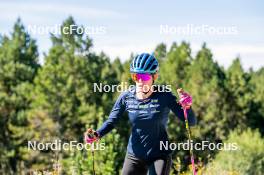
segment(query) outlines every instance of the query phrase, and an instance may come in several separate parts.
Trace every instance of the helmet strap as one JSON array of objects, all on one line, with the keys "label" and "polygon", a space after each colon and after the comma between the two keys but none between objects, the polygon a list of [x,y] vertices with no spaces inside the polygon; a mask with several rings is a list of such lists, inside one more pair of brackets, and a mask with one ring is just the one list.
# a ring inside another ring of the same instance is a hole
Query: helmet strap
[{"label": "helmet strap", "polygon": [[152,73],[153,85],[155,81],[158,77],[157,72],[153,74]]}]

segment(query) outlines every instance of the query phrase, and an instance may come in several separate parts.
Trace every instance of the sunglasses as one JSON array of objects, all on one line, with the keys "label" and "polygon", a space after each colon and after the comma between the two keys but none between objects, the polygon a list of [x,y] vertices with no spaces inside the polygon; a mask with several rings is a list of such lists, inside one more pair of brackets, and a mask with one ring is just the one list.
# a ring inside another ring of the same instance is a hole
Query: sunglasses
[{"label": "sunglasses", "polygon": [[151,74],[143,73],[145,74],[139,73],[132,73],[131,76],[133,81],[139,81],[141,79],[143,81],[149,81],[151,79],[152,75]]}]

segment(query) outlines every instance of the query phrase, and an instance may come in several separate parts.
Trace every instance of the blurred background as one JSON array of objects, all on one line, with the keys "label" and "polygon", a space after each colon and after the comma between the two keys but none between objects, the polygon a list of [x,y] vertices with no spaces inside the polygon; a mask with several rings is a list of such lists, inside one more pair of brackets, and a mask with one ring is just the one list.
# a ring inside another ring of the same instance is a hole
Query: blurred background
[{"label": "blurred background", "polygon": [[[14,0],[12,1],[0,1],[0,131],[0,174],[29,174],[50,172],[60,174],[92,174],[92,158],[90,150],[54,151],[50,149],[44,151],[28,149],[28,141],[51,142],[58,140],[64,142],[77,141],[83,143],[83,133],[88,127],[99,128],[108,115],[119,94],[118,92],[94,92],[94,83],[116,85],[125,82],[132,83],[129,72],[129,65],[132,58],[142,52],[154,53],[160,64],[159,78],[156,84],[170,84],[175,94],[177,88],[181,87],[193,96],[193,108],[198,120],[197,126],[192,128],[192,137],[195,142],[206,140],[216,143],[237,143],[238,151],[194,150],[197,174],[250,174],[259,175],[264,173],[264,140],[263,136],[264,112],[264,34],[264,14],[262,1],[226,1],[212,2],[207,0],[202,2],[194,1],[132,1],[99,2],[93,1],[35,1],[31,0],[23,1]],[[105,151],[95,151],[95,165],[96,173],[105,175],[120,174],[126,150],[130,129],[128,118],[125,113],[117,127],[100,141],[105,143]],[[191,174],[190,156],[188,151],[181,150],[173,152],[173,165],[171,174]],[[187,141],[187,137],[184,123],[180,121],[171,113],[168,128],[170,140],[175,143]]]}]

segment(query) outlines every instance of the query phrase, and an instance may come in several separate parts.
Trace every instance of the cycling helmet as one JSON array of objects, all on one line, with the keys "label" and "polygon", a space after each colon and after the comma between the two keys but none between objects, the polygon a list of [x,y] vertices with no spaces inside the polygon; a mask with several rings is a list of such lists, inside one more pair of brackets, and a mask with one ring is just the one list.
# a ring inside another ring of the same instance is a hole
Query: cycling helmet
[{"label": "cycling helmet", "polygon": [[130,72],[133,73],[146,73],[153,74],[157,72],[159,67],[159,64],[157,60],[154,56],[147,53],[142,53],[134,58],[130,65]]}]

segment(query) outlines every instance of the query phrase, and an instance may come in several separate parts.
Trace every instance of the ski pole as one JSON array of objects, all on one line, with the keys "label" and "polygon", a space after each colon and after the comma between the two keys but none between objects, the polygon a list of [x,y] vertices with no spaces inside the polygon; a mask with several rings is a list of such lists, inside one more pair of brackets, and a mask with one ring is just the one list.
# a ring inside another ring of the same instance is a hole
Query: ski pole
[{"label": "ski pole", "polygon": [[[94,152],[93,145],[91,145],[92,147],[91,151],[92,155],[92,161],[93,171],[93,175],[96,175],[95,171],[95,167]],[[92,139],[96,137],[95,134],[95,133],[92,129],[88,129],[87,132],[87,134],[88,138]],[[93,143],[94,142],[90,143],[93,144]]]},{"label": "ski pole", "polygon": [[[191,135],[189,126],[188,122],[187,109],[186,108],[182,109],[184,110],[185,124],[188,136],[188,140],[191,141]],[[195,165],[194,160],[194,156],[193,151],[194,150],[190,149],[191,160],[193,172],[193,175],[196,175]]]},{"label": "ski pole", "polygon": [[91,153],[92,151],[92,157],[93,171],[93,175],[96,175],[95,171],[95,167],[94,156],[94,150],[92,149]]},{"label": "ski pole", "polygon": [[[187,107],[184,106],[180,103],[183,109],[185,122],[185,125],[187,132],[189,142],[189,144],[192,139],[191,138],[191,134],[188,121],[187,109],[188,111]],[[194,157],[193,151],[194,150],[190,149],[191,161],[192,165],[193,175],[197,175],[195,168]],[[182,89],[178,89],[177,91],[179,95],[181,95],[183,90]]]}]

